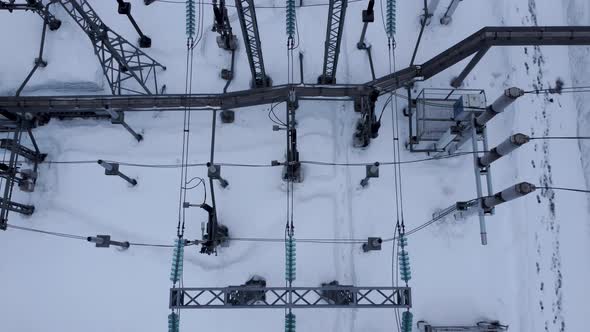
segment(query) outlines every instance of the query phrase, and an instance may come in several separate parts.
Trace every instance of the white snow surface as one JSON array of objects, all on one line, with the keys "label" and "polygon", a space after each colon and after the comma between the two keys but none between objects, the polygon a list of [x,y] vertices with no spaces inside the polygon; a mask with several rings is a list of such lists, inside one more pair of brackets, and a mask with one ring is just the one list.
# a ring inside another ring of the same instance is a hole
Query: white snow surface
[{"label": "white snow surface", "polygon": [[[478,219],[439,222],[408,238],[413,277],[411,281],[414,319],[439,324],[470,324],[483,319],[497,319],[510,326],[511,331],[585,331],[587,326],[590,270],[590,236],[589,199],[581,193],[540,192],[499,207],[495,216],[488,218],[489,246],[480,246]],[[0,331],[165,331],[167,323],[171,249],[132,247],[126,251],[95,248],[89,243],[8,229],[0,234]],[[119,240],[171,244],[175,236],[178,210],[179,169],[121,167],[140,184],[132,188],[116,177],[105,177],[102,168],[92,164],[42,164],[35,193],[14,192],[14,199],[37,207],[33,217],[10,214],[10,224],[84,235],[108,234]],[[361,190],[364,167],[304,166],[304,182],[295,186],[295,235],[300,238],[361,238],[392,235],[396,218],[392,167],[382,166],[380,177]],[[100,120],[53,121],[34,130],[41,149],[53,161],[104,159],[140,163],[180,163],[183,113],[127,113],[128,124],[144,133],[145,140],[139,144],[122,128]],[[568,86],[590,85],[590,47],[500,47],[491,49],[467,79],[464,87],[484,89],[490,100],[512,85],[528,90],[552,87],[559,77]],[[486,25],[590,25],[590,8],[587,0],[468,0],[461,3],[450,26],[442,26],[435,21],[426,28],[416,62],[421,63]],[[233,237],[284,237],[286,194],[280,168],[222,168],[231,186],[216,189],[219,218]],[[357,117],[350,102],[304,101],[297,112],[300,159],[340,162],[392,161],[392,128],[389,107],[380,134],[367,149],[353,149],[351,139]],[[89,40],[62,8],[52,10],[64,23],[58,31],[48,33],[45,54],[48,66],[37,71],[23,95],[109,94]],[[500,190],[520,181],[585,189],[590,182],[590,145],[583,142],[535,140],[494,165],[494,189]],[[196,247],[187,247],[183,282],[186,287],[217,287],[240,284],[255,274],[265,277],[269,286],[284,286],[284,244],[233,242],[216,256],[200,255]],[[430,219],[434,211],[475,196],[471,156],[402,166],[405,227],[412,228]],[[536,136],[590,134],[589,94],[531,95],[524,96],[488,126],[492,147],[516,131]],[[359,245],[298,244],[296,286],[315,286],[330,280],[362,286],[391,286],[391,244],[379,252],[363,253]],[[217,124],[216,162],[262,164],[284,157],[284,134],[271,131],[267,105],[236,110],[235,124]],[[183,93],[185,66],[184,4],[157,2],[149,6],[134,0],[132,13],[154,45],[145,51],[168,67],[158,79],[167,84],[169,93]],[[42,23],[36,14],[0,12],[0,95],[13,95],[37,55]],[[283,310],[187,310],[181,314],[181,330],[248,331],[277,331],[283,329]],[[298,310],[296,327],[301,331],[396,331],[393,310]],[[229,65],[230,54],[216,47],[211,8],[207,4],[204,14],[204,37],[195,51],[194,92],[220,92],[225,84],[218,72]],[[366,2],[349,3],[337,77],[339,83],[358,83],[370,80],[368,59],[356,46],[362,26],[361,12]],[[327,6],[297,8],[300,48],[304,52],[305,82],[313,82],[321,73]],[[257,9],[266,69],[277,85],[287,82],[284,9]],[[398,1],[396,68],[408,65],[417,36],[422,1]],[[191,128],[190,162],[207,162],[209,157],[211,112],[193,112]],[[376,21],[369,26],[367,41],[372,44],[377,76],[389,73],[387,43],[377,0]],[[91,4],[108,26],[130,40],[138,37],[126,17],[116,14],[116,2],[93,0]],[[248,88],[250,73],[242,44],[236,56],[236,75],[229,91]],[[446,87],[468,60],[415,87]],[[205,214],[192,208],[187,216],[187,238],[198,238]],[[407,140],[407,120],[400,113],[406,102],[399,98],[401,137]],[[234,7],[229,9],[233,27],[241,43],[241,33]],[[191,168],[189,176],[206,177],[206,167]],[[281,0],[256,0],[256,5],[285,5]],[[202,201],[201,187],[190,192],[191,202]],[[403,150],[403,161],[426,157]],[[449,1],[442,1],[435,16],[439,17]],[[304,0],[305,4],[327,2],[323,0]],[[376,108],[380,110],[385,98],[381,98]],[[276,108],[282,118],[285,108]]]}]

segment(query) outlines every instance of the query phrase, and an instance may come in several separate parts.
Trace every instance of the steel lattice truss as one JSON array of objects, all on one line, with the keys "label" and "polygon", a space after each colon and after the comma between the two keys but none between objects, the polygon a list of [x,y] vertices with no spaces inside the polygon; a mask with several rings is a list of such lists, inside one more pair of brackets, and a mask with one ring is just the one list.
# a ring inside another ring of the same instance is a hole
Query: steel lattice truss
[{"label": "steel lattice truss", "polygon": [[[159,94],[156,69],[159,67],[164,70],[166,68],[115,32],[109,29],[102,21],[86,0],[52,0],[60,3],[66,11],[70,15],[89,37],[93,45],[95,53],[99,59],[105,76],[113,94],[120,95],[122,91],[140,94]],[[137,82],[135,87],[131,88],[129,80]]]},{"label": "steel lattice truss", "polygon": [[[0,230],[6,230],[8,217],[10,211],[26,215],[30,215],[34,213],[35,208],[31,205],[27,205],[12,201],[12,196],[15,183],[20,186],[24,180],[23,173],[19,169],[19,156],[22,156],[34,163],[34,172],[37,173],[37,164],[43,160],[45,155],[40,154],[31,131],[32,124],[19,117],[14,117],[8,121],[4,121],[0,130],[3,132],[8,132],[12,134],[11,138],[2,139],[0,142],[0,149],[4,149],[9,153],[9,157],[2,163],[3,168],[0,172],[0,178],[4,179],[0,185],[3,186],[0,201]],[[36,151],[31,150],[21,145],[23,131],[27,131],[34,146]]]},{"label": "steel lattice truss", "polygon": [[[344,286],[300,287],[263,287],[241,286],[232,286],[223,288],[170,288],[170,309],[225,309],[232,308],[236,309],[257,308],[290,308],[295,309],[302,308],[411,308],[411,289],[407,287],[366,287]],[[347,295],[346,300],[334,300],[327,293],[333,294],[337,292]]]},{"label": "steel lattice truss", "polygon": [[235,1],[243,36],[245,46],[248,58],[252,76],[252,82],[251,86],[254,88],[267,87],[272,84],[269,77],[267,77],[264,64],[259,33],[256,16],[255,6],[253,0],[237,0]]},{"label": "steel lattice truss", "polygon": [[348,0],[330,0],[326,37],[325,44],[323,69],[323,73],[318,79],[318,83],[323,84],[334,84],[336,81],[336,73],[340,48],[345,17]]}]

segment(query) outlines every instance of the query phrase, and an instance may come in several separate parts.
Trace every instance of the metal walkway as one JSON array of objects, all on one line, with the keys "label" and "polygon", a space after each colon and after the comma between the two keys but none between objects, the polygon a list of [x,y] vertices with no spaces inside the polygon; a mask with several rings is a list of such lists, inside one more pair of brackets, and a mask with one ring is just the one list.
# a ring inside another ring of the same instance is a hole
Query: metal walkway
[{"label": "metal walkway", "polygon": [[188,106],[192,108],[212,108],[227,109],[268,104],[286,101],[290,90],[294,89],[300,100],[311,99],[331,99],[336,98],[348,100],[357,96],[367,95],[373,90],[369,87],[361,85],[339,86],[301,85],[294,86],[284,85],[273,87],[239,91],[222,94],[194,94],[190,95],[178,94],[155,95],[149,96],[134,95],[122,96],[99,96],[95,95],[77,96],[54,96],[14,97],[0,97],[0,109],[4,109],[17,112],[46,113],[56,112],[61,113],[87,111],[100,111],[106,108],[115,109],[124,109],[128,112],[133,111],[149,111],[158,109],[165,111],[176,111]]},{"label": "metal walkway", "polygon": [[186,106],[206,108],[210,107],[224,109],[270,104],[287,100],[290,90],[294,89],[299,99],[324,99],[341,98],[356,99],[369,95],[375,88],[381,93],[391,92],[415,80],[425,80],[445,70],[469,56],[493,46],[560,45],[590,45],[590,26],[569,27],[486,27],[421,65],[409,67],[364,84],[354,85],[285,85],[268,88],[245,90],[221,94],[165,95],[139,96],[95,96],[0,97],[0,109],[15,112],[34,112],[38,113],[96,111],[102,110],[106,107],[131,111],[151,110],[174,111]]}]

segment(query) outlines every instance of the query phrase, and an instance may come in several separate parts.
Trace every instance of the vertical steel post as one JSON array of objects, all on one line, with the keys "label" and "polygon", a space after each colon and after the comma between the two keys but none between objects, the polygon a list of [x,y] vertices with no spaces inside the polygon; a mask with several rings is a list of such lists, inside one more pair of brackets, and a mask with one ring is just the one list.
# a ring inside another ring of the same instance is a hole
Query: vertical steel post
[{"label": "vertical steel post", "polygon": [[487,233],[486,229],[484,212],[482,204],[483,191],[482,186],[480,173],[479,160],[477,152],[478,148],[477,134],[477,130],[475,124],[475,117],[476,116],[472,115],[471,137],[472,144],[473,158],[474,171],[476,184],[476,190],[478,202],[478,214],[479,218],[480,228],[481,241],[482,245],[487,245]]},{"label": "vertical steel post", "polygon": [[446,25],[450,24],[452,21],[452,15],[453,15],[461,0],[451,0],[451,2],[447,10],[443,16],[440,20],[440,24]]}]

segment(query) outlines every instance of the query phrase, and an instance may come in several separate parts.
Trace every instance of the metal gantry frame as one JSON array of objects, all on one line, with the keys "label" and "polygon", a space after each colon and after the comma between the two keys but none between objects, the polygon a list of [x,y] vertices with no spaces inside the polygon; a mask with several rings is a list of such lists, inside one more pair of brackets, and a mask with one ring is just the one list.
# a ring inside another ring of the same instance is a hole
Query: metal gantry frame
[{"label": "metal gantry frame", "polygon": [[[94,51],[98,58],[112,93],[119,96],[124,92],[135,94],[145,94],[149,95],[161,93],[159,89],[157,78],[157,68],[166,70],[164,66],[119,35],[108,27],[104,23],[86,0],[52,0],[52,3],[58,2],[88,36],[93,45]],[[128,81],[134,81],[137,85],[133,88]]]},{"label": "metal gantry frame", "polygon": [[258,27],[254,2],[253,0],[235,0],[238,15],[242,31],[246,51],[252,76],[251,88],[257,88],[268,87],[272,85],[272,81],[270,77],[267,76],[264,64],[260,37]]},{"label": "metal gantry frame", "polygon": [[26,3],[14,3],[14,0],[10,1],[0,1],[0,10],[7,10],[10,12],[17,10],[31,11],[39,15],[49,27],[53,31],[57,30],[61,25],[61,21],[52,14],[47,10],[47,6],[43,4],[41,0],[27,0]]},{"label": "metal gantry frame", "polygon": [[[422,64],[409,67],[366,83],[385,92],[394,91],[415,80],[426,80],[484,49],[495,46],[518,46],[567,45],[590,45],[590,26],[534,26],[512,27],[485,27],[426,62]],[[469,66],[472,70],[474,65]]]},{"label": "metal gantry frame", "polygon": [[[7,162],[0,163],[0,177],[4,181],[0,181],[3,186],[0,201],[0,230],[6,230],[9,212],[14,212],[26,215],[34,214],[35,206],[24,204],[12,201],[12,194],[16,183],[22,191],[32,192],[36,182],[38,165],[45,159],[46,155],[40,152],[31,130],[33,122],[12,114],[2,114],[3,119],[0,127],[0,131],[11,133],[13,137],[0,140],[0,148],[6,150],[9,154]],[[33,165],[33,169],[28,170],[24,170],[19,162],[19,156],[28,159]],[[28,134],[34,149],[27,148],[21,144],[24,131]]]},{"label": "metal gantry frame", "polygon": [[325,45],[323,67],[322,75],[318,79],[318,84],[336,84],[336,74],[341,43],[346,11],[348,0],[330,0],[329,7]]},{"label": "metal gantry frame", "polygon": [[56,112],[102,111],[105,107],[128,109],[130,111],[151,111],[161,109],[165,111],[176,111],[190,105],[192,107],[235,108],[269,104],[286,101],[291,90],[295,90],[299,99],[325,99],[340,98],[349,100],[368,95],[376,89],[381,95],[398,89],[414,81],[427,79],[445,70],[464,59],[486,48],[493,46],[556,45],[590,45],[590,26],[569,26],[557,27],[487,27],[482,29],[423,64],[405,68],[396,72],[362,84],[334,85],[283,85],[269,88],[245,90],[219,94],[199,94],[183,95],[175,94],[144,96],[127,95],[123,96],[64,96],[0,97],[0,109],[16,112],[51,113]]},{"label": "metal gantry frame", "polygon": [[[450,126],[433,146],[437,152],[436,157],[442,157],[454,154],[470,140],[476,186],[476,199],[465,202],[460,202],[444,210],[438,212],[433,215],[433,219],[439,219],[454,211],[459,211],[454,215],[457,219],[476,212],[479,218],[481,242],[482,246],[487,244],[487,233],[485,221],[485,215],[494,215],[494,207],[499,204],[534,191],[534,186],[528,184],[511,188],[494,196],[492,184],[491,163],[512,151],[528,141],[528,137],[518,138],[510,138],[500,146],[495,148],[493,152],[489,149],[486,124],[496,116],[501,113],[518,98],[524,95],[524,90],[515,87],[507,89],[490,105],[486,107],[480,107],[485,104],[480,95],[462,96],[453,104],[453,114],[452,118],[455,124]],[[484,158],[480,155],[482,151],[487,153]]]},{"label": "metal gantry frame", "polygon": [[[334,286],[328,285],[317,287],[259,287],[248,285],[216,288],[171,288],[169,307],[173,309],[254,309],[259,308],[276,309],[287,308],[296,309],[329,308],[412,308],[411,287],[374,287]],[[333,301],[329,295],[330,292],[344,292],[351,301]],[[235,298],[250,299],[246,301],[236,301]]]}]

